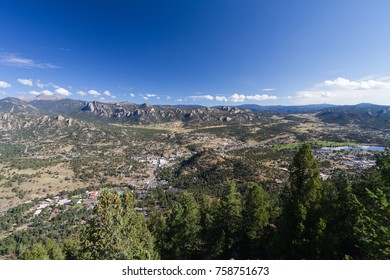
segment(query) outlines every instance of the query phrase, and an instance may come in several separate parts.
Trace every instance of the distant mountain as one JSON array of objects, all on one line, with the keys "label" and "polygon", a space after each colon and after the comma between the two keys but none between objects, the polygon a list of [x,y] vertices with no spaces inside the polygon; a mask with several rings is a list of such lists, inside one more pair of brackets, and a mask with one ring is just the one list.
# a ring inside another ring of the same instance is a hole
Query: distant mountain
[{"label": "distant mountain", "polygon": [[6,98],[0,100],[0,132],[10,132],[14,133],[18,131],[24,131],[23,137],[33,137],[39,133],[48,133],[49,136],[51,131],[57,133],[56,129],[60,128],[69,127],[73,124],[80,123],[80,121],[76,121],[69,117],[65,117],[59,114],[49,116],[42,114],[39,109],[24,101],[16,98]]},{"label": "distant mountain", "polygon": [[8,98],[1,99],[0,102],[0,113],[5,114],[18,114],[22,113],[29,114],[38,114],[39,110],[33,106],[28,103],[17,98],[7,97]]},{"label": "distant mountain", "polygon": [[370,104],[363,103],[363,104],[352,105],[344,106],[339,106],[322,110],[315,116],[319,117],[324,122],[332,123],[336,123],[342,125],[355,124],[363,128],[369,128],[378,129],[385,128],[390,129],[390,106],[386,106]]},{"label": "distant mountain", "polygon": [[195,105],[178,105],[180,106],[164,105],[134,104],[128,102],[106,103],[108,102],[74,100],[70,99],[63,99],[59,100],[34,100],[29,103],[39,110],[42,114],[57,114],[66,115],[71,117],[94,122],[107,122],[137,124],[153,124],[180,121],[186,124],[192,125],[213,124],[228,122],[232,123],[239,122],[239,123],[253,121],[259,118],[259,115],[249,110],[244,110],[236,108],[232,110],[226,110],[226,108],[211,108]]},{"label": "distant mountain", "polygon": [[306,105],[290,106],[275,105],[273,106],[264,106],[253,104],[243,104],[245,105],[241,105],[237,106],[238,108],[252,110],[250,111],[257,112],[271,112],[288,114],[307,113],[318,111],[329,108],[337,107],[337,105],[325,104]]},{"label": "distant mountain", "polygon": [[48,100],[37,99],[32,101],[31,100],[30,104],[39,109],[42,113],[51,114],[59,114],[70,115],[70,116],[79,114],[80,110],[81,110],[85,101],[79,100],[70,99]]},{"label": "distant mountain", "polygon": [[355,124],[365,128],[383,128],[390,127],[390,106],[385,106],[369,104],[363,104],[340,106],[326,104],[297,106],[263,106],[247,104],[235,107],[231,106],[204,107],[197,105],[162,105],[136,104],[125,102],[110,103],[95,101],[87,101],[68,99],[53,100],[37,99],[30,102],[26,102],[16,98],[6,98],[0,100],[0,114],[8,114],[61,115],[73,118],[92,122],[111,123],[119,123],[141,125],[175,122],[179,121],[186,125],[196,126],[215,125],[226,123],[242,123],[259,122],[267,114],[284,114],[315,113],[318,118],[325,122],[343,125]]}]

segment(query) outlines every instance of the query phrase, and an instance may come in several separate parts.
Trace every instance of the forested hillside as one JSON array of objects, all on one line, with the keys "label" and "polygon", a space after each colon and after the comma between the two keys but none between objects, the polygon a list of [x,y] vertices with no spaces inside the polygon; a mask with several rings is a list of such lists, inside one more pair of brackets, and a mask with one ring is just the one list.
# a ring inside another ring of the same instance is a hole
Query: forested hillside
[{"label": "forested hillside", "polygon": [[193,188],[172,193],[168,197],[166,192],[153,192],[147,206],[148,211],[146,216],[138,212],[136,194],[130,191],[120,192],[106,189],[100,196],[97,204],[90,214],[77,216],[76,220],[81,218],[85,221],[69,232],[69,225],[60,224],[61,218],[57,223],[58,233],[45,232],[43,223],[41,230],[31,230],[21,231],[5,238],[0,243],[0,252],[3,256],[22,259],[284,259],[388,259],[390,255],[390,207],[389,203],[390,187],[390,156],[388,152],[377,160],[377,166],[366,170],[358,176],[351,176],[341,173],[327,180],[321,180],[318,166],[309,144],[303,144],[294,156],[289,168],[288,183],[278,192],[267,191],[267,186],[263,183],[239,184],[227,180],[220,195],[216,196],[205,190]]}]

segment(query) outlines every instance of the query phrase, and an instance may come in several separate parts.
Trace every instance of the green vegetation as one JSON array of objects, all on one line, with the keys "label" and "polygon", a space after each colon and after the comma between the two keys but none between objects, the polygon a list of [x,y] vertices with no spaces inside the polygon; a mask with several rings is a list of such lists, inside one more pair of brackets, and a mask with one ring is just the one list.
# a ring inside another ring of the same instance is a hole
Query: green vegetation
[{"label": "green vegetation", "polygon": [[[183,108],[128,104],[90,104],[81,110],[85,103],[78,101],[37,102],[38,110],[21,101],[13,100],[16,111],[9,113],[9,104],[0,125],[0,256],[5,259],[276,259],[386,259],[390,257],[389,231],[390,153],[359,151],[326,151],[318,149],[324,146],[355,146],[363,144],[389,145],[386,108],[372,108],[370,117],[365,109],[353,108],[297,114],[273,113],[256,113],[233,107],[213,108]],[[98,198],[87,191],[99,191]],[[29,108],[35,112],[23,112],[24,108]]]},{"label": "green vegetation", "polygon": [[[313,142],[308,142],[311,146],[312,148],[331,147],[336,147],[349,146],[353,147],[359,145],[355,142],[340,142],[322,141],[311,141]],[[297,150],[301,145],[301,143],[291,143],[287,144],[276,144],[272,146],[272,148],[278,151],[282,150],[289,149]]]},{"label": "green vegetation", "polygon": [[84,228],[83,226],[73,239],[67,242],[67,254],[70,258],[81,259],[107,259],[121,260],[128,259],[156,259],[158,256],[154,249],[154,240],[147,227],[143,216],[134,210],[135,204],[135,200],[130,192],[125,192],[122,197],[116,193],[111,193],[105,190],[100,197],[99,202],[94,208],[93,215]]},{"label": "green vegetation", "polygon": [[281,203],[282,211],[278,228],[279,234],[280,252],[283,253],[284,258],[293,259],[315,259],[320,258],[319,253],[319,244],[322,233],[326,227],[326,222],[321,216],[322,188],[318,167],[313,155],[309,144],[304,144],[299,150],[293,160],[290,170],[289,184],[285,188],[281,196]]},{"label": "green vegetation", "polygon": [[[93,210],[89,212],[83,205],[63,206],[65,211],[57,215],[48,223],[49,210],[44,209],[39,217],[32,220],[31,228],[13,233],[0,241],[0,254],[8,258],[31,259],[192,259],[253,259],[257,258],[300,259],[388,259],[390,255],[389,190],[388,178],[390,153],[378,158],[376,167],[368,169],[358,176],[353,177],[341,174],[326,181],[320,181],[318,166],[308,144],[303,144],[292,160],[289,180],[281,193],[271,194],[258,184],[242,184],[227,180],[220,196],[211,196],[202,191],[195,193],[191,189],[174,193],[158,187],[143,199],[143,209],[148,209],[146,217],[135,209],[140,206],[131,192],[127,191],[121,195],[116,192],[104,191]],[[10,210],[2,217],[3,229],[9,229],[10,223],[24,223],[33,204],[26,204]],[[19,215],[21,221],[9,220],[11,214]],[[77,196],[84,192],[75,191],[68,196]]]}]

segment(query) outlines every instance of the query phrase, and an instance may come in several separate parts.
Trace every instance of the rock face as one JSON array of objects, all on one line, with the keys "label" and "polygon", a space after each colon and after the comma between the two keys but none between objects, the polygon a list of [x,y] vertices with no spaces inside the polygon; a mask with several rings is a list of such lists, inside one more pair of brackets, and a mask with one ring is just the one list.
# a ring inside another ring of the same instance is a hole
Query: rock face
[{"label": "rock face", "polygon": [[120,103],[105,103],[94,101],[90,101],[84,103],[81,109],[82,112],[89,113],[108,119],[125,123],[142,124],[148,124],[169,122],[176,121],[182,121],[186,123],[196,124],[205,123],[231,122],[233,121],[246,122],[254,120],[258,117],[257,114],[247,110],[242,110],[236,107],[231,107],[225,106],[218,108],[180,108],[169,106],[153,106],[145,103],[140,105]]},{"label": "rock face", "polygon": [[95,104],[93,104],[97,102],[95,101],[91,101],[93,102],[86,102],[81,109],[83,111],[89,111],[94,112],[95,110]]},{"label": "rock face", "polygon": [[83,111],[89,111],[95,114],[105,117],[109,117],[111,112],[110,111],[109,107],[106,104],[95,101],[89,101],[91,102],[86,102],[82,108],[80,109]]}]

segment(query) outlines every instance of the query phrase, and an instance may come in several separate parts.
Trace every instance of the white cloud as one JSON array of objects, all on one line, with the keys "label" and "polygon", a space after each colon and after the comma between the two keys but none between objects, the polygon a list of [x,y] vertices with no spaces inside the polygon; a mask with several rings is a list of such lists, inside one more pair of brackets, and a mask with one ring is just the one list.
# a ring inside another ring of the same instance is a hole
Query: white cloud
[{"label": "white cloud", "polygon": [[390,83],[376,80],[358,81],[352,81],[348,79],[340,77],[336,79],[332,81],[333,80],[327,80],[322,84],[325,86],[330,87],[334,87],[347,89],[360,90],[377,89],[386,88],[390,88]]},{"label": "white cloud", "polygon": [[227,102],[228,101],[227,97],[223,96],[216,96],[215,99],[217,101],[223,101]]},{"label": "white cloud", "polygon": [[156,99],[160,100],[160,97],[158,96],[157,95]]},{"label": "white cloud", "polygon": [[167,96],[166,98],[167,100],[171,100],[171,96]]},{"label": "white cloud", "polygon": [[4,81],[0,81],[0,88],[7,88],[11,87],[11,84],[8,83]]},{"label": "white cloud", "polygon": [[87,96],[87,93],[83,91],[77,91],[77,95],[78,94],[81,96]]},{"label": "white cloud", "polygon": [[49,85],[56,89],[57,89],[61,87],[57,85],[52,83],[48,83]]},{"label": "white cloud", "polygon": [[261,95],[262,94],[250,95],[239,94],[236,93],[232,95],[228,99],[232,102],[238,103],[236,102],[244,102],[247,100],[261,101],[272,100],[276,100],[277,98],[277,96],[273,96],[265,94]]},{"label": "white cloud", "polygon": [[180,98],[175,100],[177,101],[175,102],[182,102],[184,100]]},{"label": "white cloud", "polygon": [[40,88],[43,88],[48,85],[45,84],[40,82],[40,80],[37,80],[35,83],[36,86]]},{"label": "white cloud", "polygon": [[334,80],[327,80],[314,86],[310,89],[306,90],[297,91],[292,102],[296,104],[312,104],[327,103],[343,105],[363,103],[390,104],[390,77],[386,78],[384,77],[375,79],[357,80],[355,81],[340,77]]},{"label": "white cloud", "polygon": [[6,94],[6,92],[2,90],[0,90],[0,94]]},{"label": "white cloud", "polygon": [[245,95],[242,94],[240,95],[236,93],[232,94],[234,95],[231,95],[229,99],[231,100],[229,101],[236,102],[244,102],[245,100]]},{"label": "white cloud", "polygon": [[194,100],[214,100],[214,97],[210,95],[197,95],[193,96],[190,96],[188,97]]},{"label": "white cloud", "polygon": [[89,89],[88,94],[92,95],[96,97],[96,96],[100,96],[100,93],[98,91],[94,90],[90,90]]},{"label": "white cloud", "polygon": [[29,94],[38,95],[42,94],[51,96],[55,94],[51,91],[47,90],[38,91],[34,90],[32,90],[28,92]]},{"label": "white cloud", "polygon": [[132,97],[135,97],[135,94],[132,93],[128,94]]},{"label": "white cloud", "polygon": [[15,54],[6,54],[0,56],[0,64],[17,67],[24,68],[32,68],[47,69],[51,69],[60,68],[57,66],[49,63],[45,63],[33,60],[34,59],[23,58]]},{"label": "white cloud", "polygon": [[33,81],[30,79],[17,79],[18,82],[23,85],[28,86],[33,86]]},{"label": "white cloud", "polygon": [[145,96],[141,97],[145,100],[148,100],[149,98]]},{"label": "white cloud", "polygon": [[158,95],[154,94],[146,94],[146,96],[150,98],[151,97],[156,97]]},{"label": "white cloud", "polygon": [[266,95],[255,94],[257,95],[247,96],[246,95],[246,99],[251,100],[261,101],[266,100],[275,100],[278,98],[275,96],[271,96],[264,94]]},{"label": "white cloud", "polygon": [[277,89],[271,88],[264,88],[260,91],[270,92],[268,91],[274,91]]},{"label": "white cloud", "polygon": [[60,87],[58,88],[54,91],[58,94],[66,96],[68,96],[72,94],[67,90],[63,88]]},{"label": "white cloud", "polygon": [[297,91],[296,97],[298,98],[309,99],[307,98],[311,99],[309,98],[319,97],[319,96],[316,92],[306,91],[299,91],[298,93]]},{"label": "white cloud", "polygon": [[107,96],[111,96],[111,93],[107,90],[106,90],[102,93]]},{"label": "white cloud", "polygon": [[109,96],[114,99],[117,97],[113,95]]},{"label": "white cloud", "polygon": [[53,94],[54,93],[48,90],[44,90],[40,92],[43,94],[52,96]]},{"label": "white cloud", "polygon": [[329,92],[321,92],[320,95],[321,93],[321,97],[332,98],[332,97],[336,97],[337,95],[335,93]]}]

